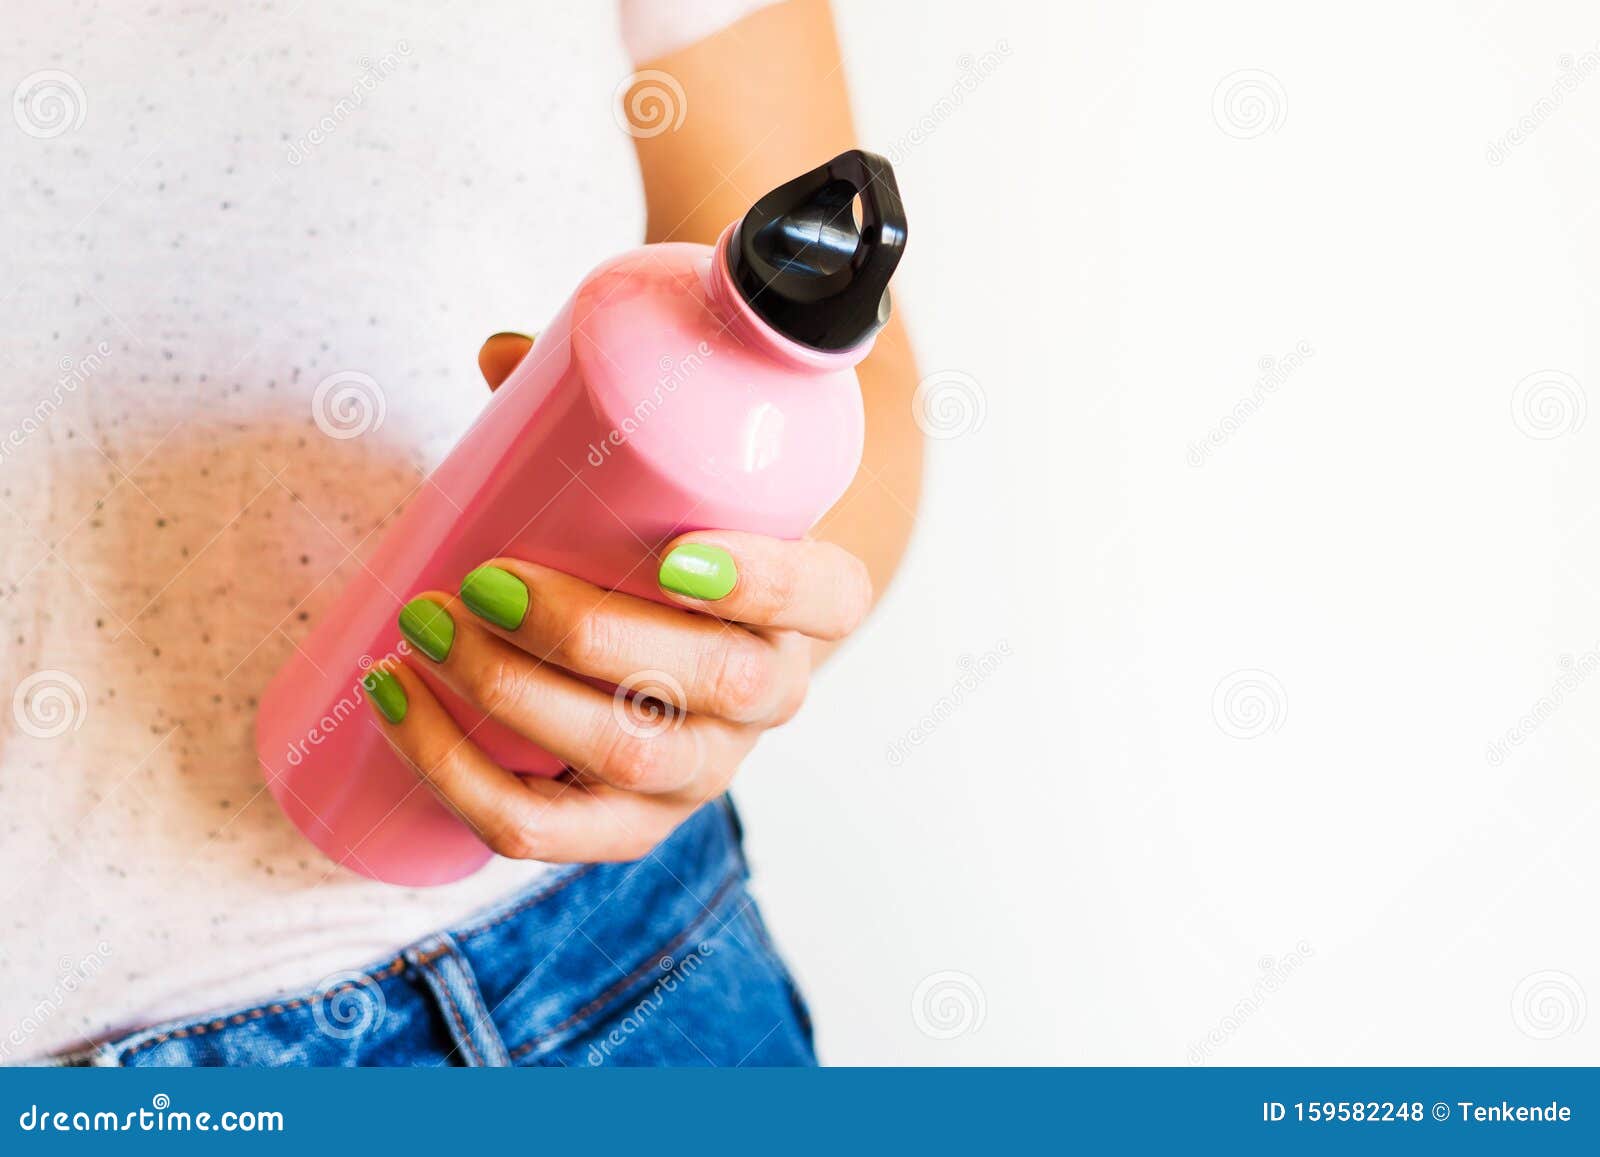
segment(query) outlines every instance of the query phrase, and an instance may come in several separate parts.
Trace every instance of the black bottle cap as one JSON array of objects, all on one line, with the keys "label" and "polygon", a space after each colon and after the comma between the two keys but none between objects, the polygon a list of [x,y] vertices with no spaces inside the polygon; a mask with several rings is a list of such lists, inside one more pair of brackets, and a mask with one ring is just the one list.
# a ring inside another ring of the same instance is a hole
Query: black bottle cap
[{"label": "black bottle cap", "polygon": [[[907,234],[905,214],[890,162],[868,151],[852,150],[770,192],[755,203],[735,227],[728,246],[729,269],[736,287],[755,313],[781,334],[814,350],[837,351],[855,347],[878,331],[889,319],[888,283],[904,251]],[[862,206],[859,230],[852,208],[857,196]]]}]

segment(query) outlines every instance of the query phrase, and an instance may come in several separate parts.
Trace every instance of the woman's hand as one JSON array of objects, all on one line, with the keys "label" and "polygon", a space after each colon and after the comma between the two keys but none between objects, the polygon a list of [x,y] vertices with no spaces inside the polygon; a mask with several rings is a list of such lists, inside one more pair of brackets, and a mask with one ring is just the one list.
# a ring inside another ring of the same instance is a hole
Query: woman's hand
[{"label": "woman's hand", "polygon": [[[426,591],[406,605],[399,622],[413,650],[409,663],[428,667],[445,685],[493,719],[548,751],[570,769],[559,779],[524,777],[499,767],[466,735],[408,663],[391,661],[369,672],[364,681],[388,740],[425,780],[500,855],[553,862],[636,859],[655,846],[700,805],[723,792],[763,731],[789,720],[804,701],[817,642],[836,642],[857,627],[872,602],[866,565],[839,546],[819,541],[788,542],[745,533],[704,531],[681,536],[662,550],[657,581],[672,607],[597,587],[567,574],[517,559],[493,558],[464,577],[459,592]],[[495,335],[479,359],[491,387],[500,384],[532,342],[523,336]],[[617,694],[598,688],[579,676],[620,686]]]},{"label": "woman's hand", "polygon": [[[662,554],[658,580],[672,607],[600,588],[555,570],[510,558],[491,559],[465,577],[458,595],[430,590],[407,604],[399,622],[413,649],[412,664],[427,665],[445,685],[493,719],[550,752],[571,770],[558,780],[518,776],[491,762],[406,663],[391,661],[366,676],[386,737],[432,788],[501,856],[552,861],[627,860],[646,854],[699,806],[723,792],[763,731],[791,719],[806,695],[815,640],[838,641],[857,626],[871,603],[866,566],[836,545],[810,541],[789,542],[735,532],[698,532],[675,539]],[[651,696],[647,701],[597,688],[579,675]]]}]

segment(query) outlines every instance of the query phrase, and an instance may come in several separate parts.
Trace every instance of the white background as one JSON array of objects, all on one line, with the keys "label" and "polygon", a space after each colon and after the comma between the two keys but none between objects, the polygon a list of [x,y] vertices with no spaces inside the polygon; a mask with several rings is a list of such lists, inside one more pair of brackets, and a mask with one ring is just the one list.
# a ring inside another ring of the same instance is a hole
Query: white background
[{"label": "white background", "polygon": [[[1600,682],[1600,376],[1589,353],[1600,229],[1600,12],[1593,3],[1349,5],[838,1],[863,143],[895,154],[912,237],[896,296],[959,436],[931,441],[924,503],[908,563],[876,616],[819,678],[804,714],[759,747],[738,783],[764,908],[814,1005],[824,1060],[842,1063],[1600,1063],[1600,941],[1595,912]],[[231,1008],[280,981],[300,987],[448,922],[311,859],[261,792],[249,735],[252,697],[329,605],[351,556],[483,406],[471,356],[490,328],[538,328],[594,262],[635,242],[644,224],[632,148],[607,99],[627,69],[609,7],[342,0],[338,5],[27,5],[0,60],[4,94],[35,69],[67,69],[88,94],[84,124],[45,141],[0,122],[0,352],[8,382],[0,430],[16,427],[69,356],[114,339],[112,364],[5,464],[8,514],[0,544],[6,591],[5,695],[30,671],[62,668],[88,688],[88,721],[56,745],[6,733],[0,851],[12,875],[7,996],[20,1018],[101,934],[115,947],[112,969],[80,1010],[136,1020],[156,995],[194,1011],[208,970],[239,986],[213,1002]],[[384,384],[389,420],[368,439],[319,438],[310,416],[317,380],[354,367]],[[359,59],[391,53],[404,37],[409,60],[298,165],[284,151],[349,96]],[[1302,345],[1311,352],[1257,398],[1258,380]],[[32,1047],[68,1044],[76,1003]],[[124,486],[91,436],[138,477]]]},{"label": "white background", "polygon": [[[840,23],[864,141],[885,150],[935,119],[897,166],[913,227],[898,300],[914,329],[924,371],[968,374],[985,407],[981,427],[931,445],[924,506],[910,559],[876,619],[823,676],[802,719],[764,743],[739,788],[768,915],[813,1001],[829,1063],[1595,1063],[1600,1060],[1600,940],[1595,917],[1600,608],[1596,379],[1591,352],[1600,183],[1600,21],[1592,4],[1365,4],[1322,13],[1271,3],[1054,5],[989,1],[979,4],[840,4]],[[1240,423],[1230,418],[1263,373],[1304,341],[1313,352]],[[897,767],[886,751],[959,688],[960,705]],[[1010,55],[950,112],[964,64],[1005,44]],[[1263,689],[1251,705],[1213,704],[1220,684],[1242,669]],[[1006,643],[1012,656],[970,690],[961,663]],[[1241,70],[1262,104],[1217,107],[1218,84]],[[1227,419],[1228,435],[1194,466],[1189,452]],[[1515,728],[1522,740],[1495,766],[1487,746]],[[1581,79],[1547,108],[1565,70]]]}]

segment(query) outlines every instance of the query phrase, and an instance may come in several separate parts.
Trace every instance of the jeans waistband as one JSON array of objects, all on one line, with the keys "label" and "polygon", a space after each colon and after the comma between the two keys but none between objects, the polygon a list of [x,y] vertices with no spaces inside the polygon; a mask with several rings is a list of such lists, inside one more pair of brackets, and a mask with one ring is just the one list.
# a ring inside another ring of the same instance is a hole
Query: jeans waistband
[{"label": "jeans waistband", "polygon": [[395,956],[343,975],[316,989],[253,1007],[164,1024],[98,1046],[67,1063],[99,1065],[404,1064],[500,1065],[535,1062],[642,987],[674,971],[705,937],[728,926],[748,875],[736,812],[725,798],[702,807],[651,853],[631,863],[570,865],[557,868],[528,890],[405,949]]}]

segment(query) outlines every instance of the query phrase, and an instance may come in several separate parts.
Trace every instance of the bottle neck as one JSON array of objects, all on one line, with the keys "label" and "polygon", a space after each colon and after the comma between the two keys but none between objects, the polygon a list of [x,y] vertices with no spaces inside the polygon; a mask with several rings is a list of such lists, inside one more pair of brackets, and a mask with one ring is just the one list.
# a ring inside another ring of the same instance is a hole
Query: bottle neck
[{"label": "bottle neck", "polygon": [[736,224],[728,225],[716,243],[708,277],[708,294],[712,305],[730,333],[745,345],[758,349],[781,363],[799,370],[818,372],[840,371],[855,366],[869,354],[874,344],[875,333],[851,348],[835,351],[816,350],[798,343],[777,332],[752,309],[734,282],[730,268],[728,249]]}]

